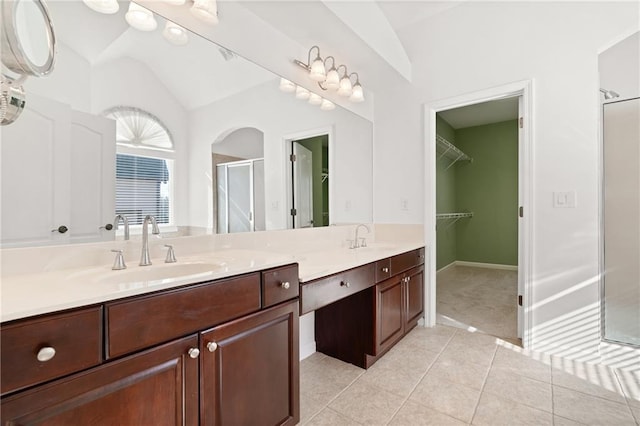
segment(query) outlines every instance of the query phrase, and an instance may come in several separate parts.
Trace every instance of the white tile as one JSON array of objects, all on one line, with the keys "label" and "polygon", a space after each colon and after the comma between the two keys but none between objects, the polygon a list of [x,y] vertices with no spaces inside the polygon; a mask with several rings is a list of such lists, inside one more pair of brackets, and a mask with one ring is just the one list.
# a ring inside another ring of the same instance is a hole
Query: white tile
[{"label": "white tile", "polygon": [[428,374],[418,385],[411,395],[409,399],[414,402],[421,404],[468,423],[471,419],[476,405],[480,395],[480,391],[469,387],[437,378],[431,377]]},{"label": "white tile", "polygon": [[485,392],[483,393],[474,416],[472,424],[480,426],[510,425],[526,425],[539,426],[546,425],[553,426],[553,421],[552,414],[548,412],[535,409],[531,407],[513,402]]},{"label": "white tile", "polygon": [[427,374],[431,377],[447,380],[451,382],[461,384],[476,389],[481,390],[485,380],[489,371],[489,367],[477,363],[453,361],[445,357],[436,360]]},{"label": "white tile", "polygon": [[484,392],[488,392],[500,397],[541,410],[552,412],[552,391],[550,383],[546,383],[515,374],[498,371],[492,369],[488,377],[484,388]]},{"label": "white tile", "polygon": [[554,386],[553,392],[554,408],[554,414],[586,424],[614,425],[619,426],[630,425],[635,425],[636,423],[626,403],[622,404],[598,397],[589,395],[561,387]]},{"label": "white tile", "polygon": [[573,367],[562,371],[556,368],[552,368],[552,382],[554,386],[559,386],[578,391],[583,393],[608,399],[616,402],[625,403],[625,399],[623,391],[619,384],[618,380],[614,371],[603,366],[584,365],[576,363],[571,366]]},{"label": "white tile", "polygon": [[307,423],[310,426],[346,426],[359,425],[362,424],[329,408],[325,408]]},{"label": "white tile", "polygon": [[550,383],[551,379],[550,357],[544,354],[528,351],[515,347],[499,346],[496,353],[492,366],[492,370],[525,376],[533,379]]},{"label": "white tile", "polygon": [[397,413],[389,424],[393,426],[426,426],[430,425],[447,426],[462,426],[467,424],[461,421],[420,404],[408,400]]},{"label": "white tile", "polygon": [[403,403],[403,398],[374,386],[357,381],[346,389],[341,395],[329,404],[329,408],[341,414],[364,424],[385,424],[390,421],[393,416]]}]

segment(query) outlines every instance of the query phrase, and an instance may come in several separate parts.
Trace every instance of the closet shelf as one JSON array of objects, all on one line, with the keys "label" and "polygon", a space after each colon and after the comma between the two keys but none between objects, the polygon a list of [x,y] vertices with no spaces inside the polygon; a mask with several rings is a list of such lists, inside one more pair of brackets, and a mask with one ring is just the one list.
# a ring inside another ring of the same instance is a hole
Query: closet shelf
[{"label": "closet shelf", "polygon": [[439,135],[436,135],[437,149],[437,153],[439,154],[439,158],[446,158],[452,161],[445,169],[446,170],[453,166],[456,162],[461,161],[468,161],[472,163],[473,159],[451,143],[444,138]]},{"label": "closet shelf", "polygon": [[[473,212],[453,212],[451,213],[440,213],[436,214],[436,218],[438,221],[442,221],[446,220],[451,221],[447,223],[446,229],[455,224],[459,220],[463,218],[473,218]],[[438,225],[436,225],[437,230]]]}]

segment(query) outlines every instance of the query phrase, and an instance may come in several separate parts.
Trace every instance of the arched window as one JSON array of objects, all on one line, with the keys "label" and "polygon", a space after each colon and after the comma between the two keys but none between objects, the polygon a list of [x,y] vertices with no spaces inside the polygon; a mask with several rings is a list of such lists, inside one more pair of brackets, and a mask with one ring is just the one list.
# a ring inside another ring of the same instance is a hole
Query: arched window
[{"label": "arched window", "polygon": [[126,216],[132,225],[141,224],[146,215],[155,216],[159,224],[173,224],[173,178],[174,144],[171,134],[164,124],[155,116],[141,109],[127,106],[119,106],[105,111],[103,115],[116,121],[116,213]]}]

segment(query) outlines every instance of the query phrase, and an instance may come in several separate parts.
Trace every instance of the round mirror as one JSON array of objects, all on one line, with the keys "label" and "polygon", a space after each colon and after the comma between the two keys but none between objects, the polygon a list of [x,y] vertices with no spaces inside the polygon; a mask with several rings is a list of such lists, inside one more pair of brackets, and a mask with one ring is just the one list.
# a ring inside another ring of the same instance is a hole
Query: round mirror
[{"label": "round mirror", "polygon": [[2,62],[9,70],[23,75],[40,76],[46,75],[52,71],[54,63],[55,45],[55,37],[48,10],[43,0],[3,0],[0,11],[2,26],[1,32],[2,52]]}]

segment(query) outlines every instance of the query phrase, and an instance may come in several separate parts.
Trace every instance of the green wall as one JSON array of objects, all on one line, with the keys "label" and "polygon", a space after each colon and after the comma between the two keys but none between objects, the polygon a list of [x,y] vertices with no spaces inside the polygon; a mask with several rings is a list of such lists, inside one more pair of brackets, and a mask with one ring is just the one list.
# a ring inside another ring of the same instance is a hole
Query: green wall
[{"label": "green wall", "polygon": [[[445,171],[450,161],[446,159],[438,159],[436,165],[436,213],[456,212],[456,170],[458,166],[457,164]],[[456,226],[448,226],[444,223],[437,223],[436,239],[437,251],[436,262],[437,270],[457,260],[456,255]],[[437,115],[436,118],[436,133],[450,142],[455,143],[456,137],[454,129],[444,120]]]},{"label": "green wall", "polygon": [[[328,178],[323,184],[322,179],[322,172],[328,170],[328,135],[324,135],[316,137],[294,141],[312,151],[312,169],[313,181],[312,185],[313,197],[313,217],[314,227],[324,226],[328,226],[329,222],[328,211]],[[324,211],[328,214],[323,214]]]},{"label": "green wall", "polygon": [[437,268],[441,268],[456,260],[494,264],[517,265],[517,252],[518,167],[518,135],[517,120],[455,130],[437,116],[437,132],[474,159],[472,163],[463,162],[455,165],[444,172],[448,160],[439,160],[436,169],[437,186],[436,201],[436,209],[437,213],[471,211],[475,214],[472,219],[460,219],[455,225],[447,227],[446,222],[439,224],[437,232]]},{"label": "green wall", "polygon": [[468,220],[460,220],[457,225],[457,260],[508,265],[518,265],[518,220],[517,216],[518,204],[518,133],[517,120],[456,130],[456,146],[473,158],[473,163],[466,167],[458,167],[456,178],[456,203],[460,209],[473,211],[474,217]]}]

